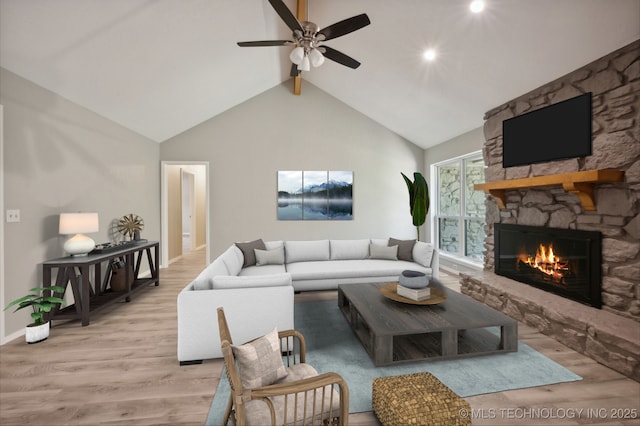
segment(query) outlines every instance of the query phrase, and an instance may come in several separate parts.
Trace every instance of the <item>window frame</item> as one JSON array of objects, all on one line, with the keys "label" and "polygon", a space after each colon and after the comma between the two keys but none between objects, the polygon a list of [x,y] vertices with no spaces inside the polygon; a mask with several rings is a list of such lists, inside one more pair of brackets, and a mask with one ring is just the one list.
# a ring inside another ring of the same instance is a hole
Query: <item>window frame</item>
[{"label": "window frame", "polygon": [[[470,264],[474,266],[481,266],[484,260],[465,255],[467,249],[466,232],[466,226],[469,221],[479,222],[482,226],[486,225],[486,215],[480,216],[467,216],[467,206],[470,195],[467,188],[466,182],[467,164],[469,161],[482,160],[483,164],[483,168],[486,168],[481,150],[438,162],[431,165],[431,180],[434,184],[433,211],[431,227],[434,245],[437,248],[439,255],[450,258]],[[458,164],[460,171],[460,193],[459,210],[458,215],[440,215],[441,204],[440,193],[440,168],[444,166],[448,166]],[[440,219],[456,219],[458,230],[458,251],[455,253],[444,250],[440,246]]]}]

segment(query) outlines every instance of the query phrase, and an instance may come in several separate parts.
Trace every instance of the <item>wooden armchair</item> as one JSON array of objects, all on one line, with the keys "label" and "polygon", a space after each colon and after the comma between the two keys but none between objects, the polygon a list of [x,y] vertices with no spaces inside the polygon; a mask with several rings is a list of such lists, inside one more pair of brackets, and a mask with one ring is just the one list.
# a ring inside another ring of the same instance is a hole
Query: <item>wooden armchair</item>
[{"label": "wooden armchair", "polygon": [[233,350],[231,337],[223,308],[217,310],[222,351],[231,393],[223,420],[224,426],[231,420],[232,425],[278,425],[299,424],[348,425],[349,390],[347,385],[340,375],[332,372],[320,374],[312,367],[305,363],[306,347],[303,335],[295,330],[278,331],[278,335],[286,376],[272,384],[248,389],[243,385],[237,359]]}]

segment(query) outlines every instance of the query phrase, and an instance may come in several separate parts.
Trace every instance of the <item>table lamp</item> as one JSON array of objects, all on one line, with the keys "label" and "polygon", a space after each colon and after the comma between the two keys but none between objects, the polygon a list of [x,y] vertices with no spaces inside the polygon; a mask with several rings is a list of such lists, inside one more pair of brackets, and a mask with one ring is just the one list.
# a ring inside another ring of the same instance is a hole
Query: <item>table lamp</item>
[{"label": "table lamp", "polygon": [[98,213],[61,213],[59,220],[59,233],[65,235],[75,235],[64,242],[64,251],[73,256],[81,256],[86,255],[95,248],[95,241],[82,233],[93,233],[98,232],[99,226]]}]

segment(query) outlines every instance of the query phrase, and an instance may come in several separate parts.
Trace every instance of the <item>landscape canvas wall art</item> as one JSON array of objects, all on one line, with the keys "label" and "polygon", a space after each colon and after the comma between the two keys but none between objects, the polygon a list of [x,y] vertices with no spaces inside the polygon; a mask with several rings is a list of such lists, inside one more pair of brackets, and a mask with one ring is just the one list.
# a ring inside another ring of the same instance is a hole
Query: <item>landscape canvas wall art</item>
[{"label": "landscape canvas wall art", "polygon": [[353,220],[353,171],[278,171],[278,220]]}]

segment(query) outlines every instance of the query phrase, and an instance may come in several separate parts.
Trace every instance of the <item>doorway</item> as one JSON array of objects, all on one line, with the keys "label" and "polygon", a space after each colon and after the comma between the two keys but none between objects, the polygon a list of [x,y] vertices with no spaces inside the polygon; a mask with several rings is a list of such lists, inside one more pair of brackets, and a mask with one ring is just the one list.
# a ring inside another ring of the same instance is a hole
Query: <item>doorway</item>
[{"label": "doorway", "polygon": [[206,259],[210,259],[209,222],[209,162],[192,162],[162,161],[161,166],[161,266],[166,267],[171,263],[181,258],[183,254],[193,250],[206,248]]}]

